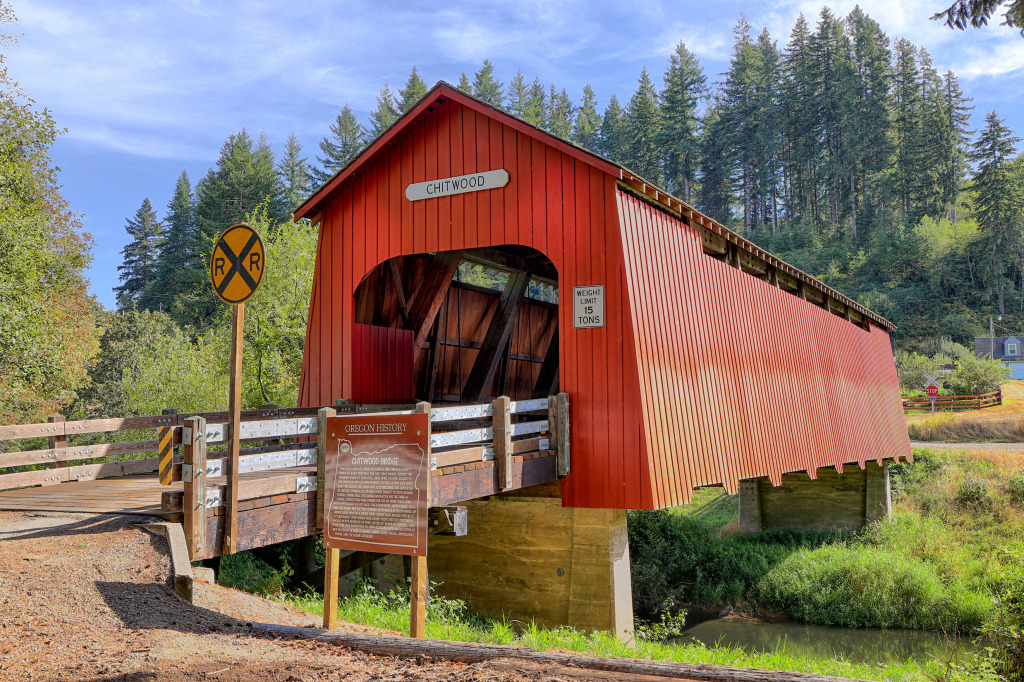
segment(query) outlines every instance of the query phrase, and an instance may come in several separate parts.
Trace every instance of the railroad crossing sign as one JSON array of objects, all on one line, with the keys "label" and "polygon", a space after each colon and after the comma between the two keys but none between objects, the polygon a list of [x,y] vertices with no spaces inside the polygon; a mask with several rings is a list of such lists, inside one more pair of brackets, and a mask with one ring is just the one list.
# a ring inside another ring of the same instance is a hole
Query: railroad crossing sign
[{"label": "railroad crossing sign", "polygon": [[216,295],[224,302],[233,305],[241,304],[250,298],[259,287],[265,267],[265,249],[260,235],[246,223],[239,223],[225,230],[216,243],[210,258],[210,278]]}]

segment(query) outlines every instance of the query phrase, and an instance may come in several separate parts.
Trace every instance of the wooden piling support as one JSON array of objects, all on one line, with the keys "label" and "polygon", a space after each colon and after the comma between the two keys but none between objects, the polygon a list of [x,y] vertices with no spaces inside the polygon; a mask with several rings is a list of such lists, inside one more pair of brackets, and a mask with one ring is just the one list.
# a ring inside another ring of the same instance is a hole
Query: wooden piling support
[{"label": "wooden piling support", "polygon": [[327,548],[324,578],[324,595],[323,626],[324,630],[334,630],[337,626],[337,614],[338,604],[340,549],[334,548]]},{"label": "wooden piling support", "polygon": [[[66,458],[67,451],[67,438],[64,430],[63,423],[65,419],[64,415],[57,414],[49,417],[48,422],[52,424],[60,424],[60,427],[53,427],[59,429],[58,435],[49,437],[48,445],[51,450],[59,453],[55,466],[57,468],[67,468],[69,464]],[[41,485],[48,485],[51,483],[45,482]]]}]

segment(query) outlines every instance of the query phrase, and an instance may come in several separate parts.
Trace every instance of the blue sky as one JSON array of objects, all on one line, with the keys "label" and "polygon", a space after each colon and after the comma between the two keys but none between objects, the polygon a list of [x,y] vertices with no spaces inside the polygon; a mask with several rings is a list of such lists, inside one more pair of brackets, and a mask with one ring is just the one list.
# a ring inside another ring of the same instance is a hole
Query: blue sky
[{"label": "blue sky", "polygon": [[[703,2],[535,0],[400,2],[392,0],[294,3],[221,0],[10,0],[20,22],[4,28],[20,34],[18,45],[7,49],[9,71],[39,106],[49,108],[66,133],[53,149],[66,196],[96,240],[91,289],[105,306],[112,309],[121,249],[127,240],[123,225],[147,196],[162,216],[179,172],[186,169],[194,182],[211,167],[226,136],[244,127],[255,135],[264,130],[278,152],[291,131],[297,135],[311,161],[339,108],[347,102],[364,122],[385,79],[397,91],[414,63],[429,85],[476,71],[485,57],[495,62],[498,77],[506,83],[519,67],[526,76],[567,89],[576,100],[587,82],[594,87],[602,108],[613,91],[624,102],[634,90],[641,68],[646,66],[659,83],[670,53],[680,39],[699,56],[712,81],[727,69],[734,27],[742,11],[757,33],[765,25],[782,48],[799,12],[813,24],[825,3],[842,17],[857,3],[774,0],[767,2]],[[960,33],[927,19],[949,0],[868,0],[858,3],[893,39],[902,36],[929,50],[939,71],[955,70],[967,95],[974,98],[974,128],[994,108],[1019,135],[1024,133],[1024,40],[1016,30],[996,25]]]}]

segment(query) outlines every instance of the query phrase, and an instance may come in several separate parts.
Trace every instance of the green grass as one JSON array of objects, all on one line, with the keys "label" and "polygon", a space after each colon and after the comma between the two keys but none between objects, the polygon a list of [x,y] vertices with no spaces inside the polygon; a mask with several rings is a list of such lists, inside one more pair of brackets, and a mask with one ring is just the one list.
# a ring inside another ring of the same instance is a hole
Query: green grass
[{"label": "green grass", "polygon": [[[535,624],[484,619],[470,612],[462,601],[433,597],[428,608],[426,634],[429,639],[521,646],[543,651],[569,651],[587,655],[635,658],[686,663],[734,666],[772,670],[797,671],[874,680],[906,680],[912,682],[939,679],[945,674],[944,666],[938,661],[914,661],[885,665],[859,665],[844,660],[811,658],[788,652],[783,645],[774,653],[751,653],[739,648],[725,647],[708,648],[698,643],[680,645],[638,638],[631,641],[620,640],[607,633],[587,633],[571,628],[541,628]],[[408,591],[396,591],[386,595],[360,587],[354,596],[339,602],[338,616],[341,620],[384,628],[405,634],[409,631]],[[281,593],[275,598],[322,617],[323,601],[319,594],[290,595]]]}]

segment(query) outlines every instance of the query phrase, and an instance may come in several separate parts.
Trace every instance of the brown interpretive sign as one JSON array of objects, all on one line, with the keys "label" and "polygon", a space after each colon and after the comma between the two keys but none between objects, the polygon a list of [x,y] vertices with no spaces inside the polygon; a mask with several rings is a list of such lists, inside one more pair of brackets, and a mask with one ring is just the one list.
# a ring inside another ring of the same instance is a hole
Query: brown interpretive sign
[{"label": "brown interpretive sign", "polygon": [[325,509],[324,543],[329,548],[383,552],[425,557],[427,549],[427,530],[429,458],[429,414],[405,415],[352,415],[329,417],[326,422]]}]

